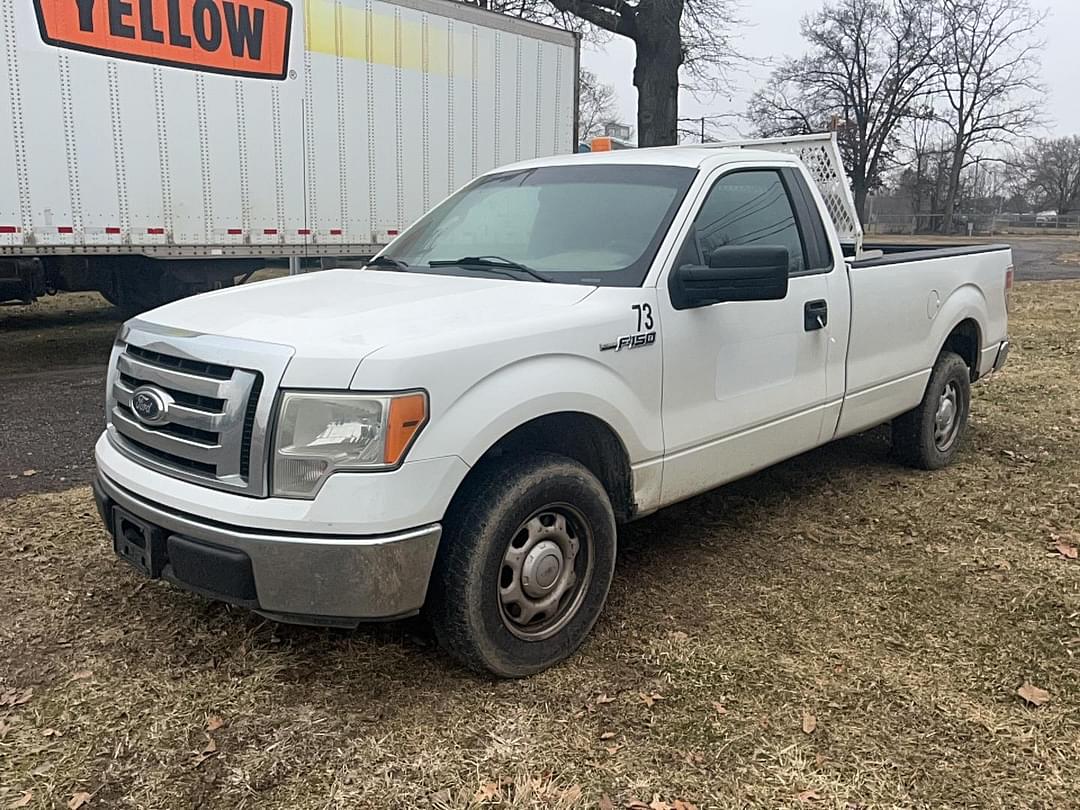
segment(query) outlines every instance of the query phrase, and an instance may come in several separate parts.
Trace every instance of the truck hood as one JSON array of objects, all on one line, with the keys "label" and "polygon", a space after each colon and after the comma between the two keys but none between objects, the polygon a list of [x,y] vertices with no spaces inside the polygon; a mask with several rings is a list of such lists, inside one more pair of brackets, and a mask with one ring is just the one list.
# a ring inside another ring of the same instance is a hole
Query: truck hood
[{"label": "truck hood", "polygon": [[360,361],[372,352],[396,342],[434,336],[446,336],[484,324],[488,328],[499,323],[538,318],[556,308],[573,306],[596,288],[589,286],[376,270],[338,269],[255,283],[179,300],[139,316],[139,321],[172,329],[290,346],[294,352],[282,384],[303,387],[347,387]]}]

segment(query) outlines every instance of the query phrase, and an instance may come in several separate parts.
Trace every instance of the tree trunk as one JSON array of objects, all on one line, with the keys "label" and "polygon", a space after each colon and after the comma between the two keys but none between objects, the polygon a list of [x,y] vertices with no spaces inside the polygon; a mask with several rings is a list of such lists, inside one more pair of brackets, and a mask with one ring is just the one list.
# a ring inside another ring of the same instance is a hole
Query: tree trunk
[{"label": "tree trunk", "polygon": [[652,0],[637,7],[635,29],[636,60],[632,82],[638,90],[637,140],[640,147],[671,145],[677,144],[679,71],[682,61],[680,26],[684,0]]},{"label": "tree trunk", "polygon": [[961,172],[965,155],[962,147],[958,145],[953,150],[946,197],[943,209],[943,217],[940,231],[946,234],[951,233],[955,214],[955,210],[959,189]]},{"label": "tree trunk", "polygon": [[855,207],[861,224],[865,226],[869,224],[866,220],[866,206],[868,194],[868,190],[865,181],[861,181],[853,178],[852,183],[852,188]]}]

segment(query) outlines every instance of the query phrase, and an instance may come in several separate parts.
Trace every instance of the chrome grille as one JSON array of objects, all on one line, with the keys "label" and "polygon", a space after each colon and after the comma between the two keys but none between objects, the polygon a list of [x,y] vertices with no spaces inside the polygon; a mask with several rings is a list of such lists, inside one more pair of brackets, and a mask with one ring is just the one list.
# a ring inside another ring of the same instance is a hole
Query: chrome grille
[{"label": "chrome grille", "polygon": [[[245,434],[246,415],[257,405],[261,379],[260,372],[206,363],[200,363],[128,345],[117,357],[117,374],[113,383],[111,421],[116,431],[133,450],[161,464],[241,487],[247,487],[250,468],[250,430]],[[132,396],[143,385],[162,392],[170,398],[166,422],[159,425],[144,424],[132,410]]]},{"label": "chrome grille", "polygon": [[[219,489],[257,496],[267,495],[266,452],[274,395],[293,351],[286,346],[161,328],[135,320],[125,325],[114,350],[110,368],[107,401],[108,435],[116,448],[139,464],[169,475]],[[167,403],[164,419],[156,420],[135,414],[131,401],[140,387],[153,392]]]}]

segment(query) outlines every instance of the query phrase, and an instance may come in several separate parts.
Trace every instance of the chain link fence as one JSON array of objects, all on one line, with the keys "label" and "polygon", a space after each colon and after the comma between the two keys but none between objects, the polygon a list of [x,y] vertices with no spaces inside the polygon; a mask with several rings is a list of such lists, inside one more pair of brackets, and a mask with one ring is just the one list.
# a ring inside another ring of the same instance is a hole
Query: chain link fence
[{"label": "chain link fence", "polygon": [[[947,233],[955,235],[1000,235],[1004,234],[1029,235],[1080,236],[1080,214],[1059,215],[1053,214],[957,214]],[[872,211],[864,228],[866,235],[886,235],[943,234],[943,214],[880,214]]]}]

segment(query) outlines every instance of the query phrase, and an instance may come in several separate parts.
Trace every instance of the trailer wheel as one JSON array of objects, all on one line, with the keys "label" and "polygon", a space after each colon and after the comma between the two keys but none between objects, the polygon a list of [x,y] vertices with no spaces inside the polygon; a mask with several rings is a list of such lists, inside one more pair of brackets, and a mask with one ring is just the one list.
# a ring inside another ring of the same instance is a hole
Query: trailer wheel
[{"label": "trailer wheel", "polygon": [[448,513],[429,595],[427,612],[440,645],[470,669],[507,678],[526,676],[544,670],[571,655],[583,641],[601,613],[613,574],[616,552],[616,530],[613,509],[603,485],[587,468],[572,459],[552,454],[544,454],[478,470],[466,484]]},{"label": "trailer wheel", "polygon": [[961,357],[953,352],[945,351],[940,354],[934,366],[921,403],[914,409],[894,419],[892,423],[892,441],[894,453],[903,462],[914,467],[927,470],[937,470],[950,464],[958,453],[966,427],[970,409],[970,370]]}]

